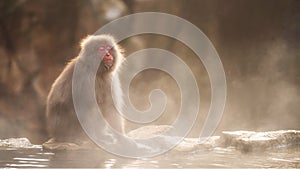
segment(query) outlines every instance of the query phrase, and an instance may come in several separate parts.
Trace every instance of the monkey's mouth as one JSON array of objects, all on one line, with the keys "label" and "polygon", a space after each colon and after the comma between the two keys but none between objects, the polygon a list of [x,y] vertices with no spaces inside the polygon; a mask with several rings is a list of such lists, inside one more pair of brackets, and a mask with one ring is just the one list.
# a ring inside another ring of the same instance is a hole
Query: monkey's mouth
[{"label": "monkey's mouth", "polygon": [[105,55],[104,56],[104,57],[102,61],[104,65],[104,67],[107,71],[108,70],[112,67],[113,63],[113,59],[114,60],[111,54],[107,54]]}]

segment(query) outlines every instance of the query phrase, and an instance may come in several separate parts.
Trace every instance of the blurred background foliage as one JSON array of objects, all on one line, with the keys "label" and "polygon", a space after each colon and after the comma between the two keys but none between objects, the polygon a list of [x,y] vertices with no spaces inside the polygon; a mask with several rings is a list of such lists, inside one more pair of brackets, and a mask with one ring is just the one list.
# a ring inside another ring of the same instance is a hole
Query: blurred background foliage
[{"label": "blurred background foliage", "polygon": [[[228,90],[227,102],[223,118],[216,133],[225,130],[255,130],[259,131],[285,129],[300,129],[300,31],[300,0],[272,0],[268,1],[254,0],[166,0],[159,1],[151,0],[66,0],[62,1],[54,0],[6,0],[0,2],[0,139],[12,137],[27,137],[35,143],[40,143],[48,139],[45,129],[45,100],[52,84],[67,62],[78,54],[80,50],[79,45],[80,40],[89,34],[92,34],[103,25],[117,18],[131,13],[151,11],[173,14],[188,20],[204,32],[212,42],[218,52],[223,63],[227,78]],[[143,48],[155,47],[168,50],[179,56],[189,65],[197,79],[201,96],[201,106],[196,124],[190,135],[195,137],[200,130],[210,105],[210,85],[208,76],[202,63],[192,51],[183,44],[171,38],[163,36],[146,34],[132,37],[121,42],[126,51],[126,55]],[[162,117],[152,124],[170,124],[176,119],[180,106],[180,92],[174,79],[162,72],[155,70],[148,70],[141,73],[132,81],[130,96],[135,106],[139,109],[145,109],[149,106],[148,99],[149,92],[155,88],[161,88],[168,96],[168,105]],[[138,124],[128,123],[128,130],[139,126]]]}]

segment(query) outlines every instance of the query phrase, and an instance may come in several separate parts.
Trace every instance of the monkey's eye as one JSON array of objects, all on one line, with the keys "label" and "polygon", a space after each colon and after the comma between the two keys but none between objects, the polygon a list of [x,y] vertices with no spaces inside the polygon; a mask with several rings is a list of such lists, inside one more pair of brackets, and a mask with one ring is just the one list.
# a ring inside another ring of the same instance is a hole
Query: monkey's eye
[{"label": "monkey's eye", "polygon": [[105,49],[105,47],[104,46],[100,46],[99,49],[99,51],[104,51]]},{"label": "monkey's eye", "polygon": [[108,45],[103,45],[101,46],[100,46],[98,50],[100,51],[98,52],[111,51],[112,49],[112,47]]}]

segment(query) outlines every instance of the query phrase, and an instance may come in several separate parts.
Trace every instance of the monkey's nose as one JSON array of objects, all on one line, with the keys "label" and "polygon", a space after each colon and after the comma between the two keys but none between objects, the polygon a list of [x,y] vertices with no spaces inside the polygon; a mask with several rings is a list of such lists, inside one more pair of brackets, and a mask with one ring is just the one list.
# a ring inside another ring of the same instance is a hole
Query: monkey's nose
[{"label": "monkey's nose", "polygon": [[104,57],[104,60],[110,62],[114,59],[113,58],[111,54],[107,53],[106,53]]}]

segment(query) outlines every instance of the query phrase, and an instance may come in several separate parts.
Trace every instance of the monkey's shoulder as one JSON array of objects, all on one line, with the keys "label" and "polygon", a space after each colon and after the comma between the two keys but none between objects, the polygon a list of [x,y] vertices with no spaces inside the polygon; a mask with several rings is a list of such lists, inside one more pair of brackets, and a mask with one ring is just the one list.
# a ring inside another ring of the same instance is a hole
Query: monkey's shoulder
[{"label": "monkey's shoulder", "polygon": [[57,78],[52,85],[51,89],[48,96],[48,101],[55,100],[57,101],[55,102],[64,102],[72,97],[71,95],[72,89],[72,79],[74,68],[76,61],[74,58],[73,60],[66,65],[64,69]]}]

